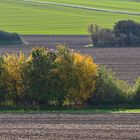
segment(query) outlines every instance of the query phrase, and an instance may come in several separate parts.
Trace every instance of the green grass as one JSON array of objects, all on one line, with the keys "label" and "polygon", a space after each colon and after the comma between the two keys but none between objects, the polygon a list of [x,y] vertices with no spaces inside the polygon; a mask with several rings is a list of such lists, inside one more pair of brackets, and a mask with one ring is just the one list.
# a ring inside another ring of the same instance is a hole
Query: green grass
[{"label": "green grass", "polygon": [[[12,32],[15,32],[23,34],[88,34],[87,29],[88,25],[92,23],[94,23],[104,27],[112,28],[113,24],[117,21],[123,19],[132,19],[140,22],[140,16],[124,14],[113,13],[97,11],[94,11],[82,9],[77,9],[69,7],[60,6],[48,4],[41,4],[37,3],[25,2],[22,0],[1,0],[0,5],[0,30],[4,30]],[[41,1],[50,1],[60,3],[66,3],[75,5],[93,7],[97,8],[101,8],[111,10],[120,10],[132,12],[140,12],[140,1],[130,0],[38,0]]]},{"label": "green grass", "polygon": [[105,113],[140,113],[140,108],[138,107],[133,107],[132,109],[132,106],[124,107],[106,107],[90,108],[64,108],[66,107],[60,108],[52,107],[42,109],[44,108],[41,108],[41,109],[38,107],[22,107],[16,106],[11,107],[5,106],[6,107],[2,106],[4,107],[0,107],[0,113],[55,113],[72,114],[88,114]]},{"label": "green grass", "polygon": [[140,12],[140,1],[134,0],[39,0],[37,1],[49,2],[47,1],[52,2],[54,2],[68,4],[76,5],[81,6],[91,7],[98,8],[113,10],[129,11],[130,12]]},{"label": "green grass", "polygon": [[24,110],[20,109],[22,110],[4,110],[0,111],[0,113],[36,113],[34,114],[39,113],[47,113],[45,114],[49,113],[53,113],[51,114],[55,113],[62,114],[60,113],[65,114],[90,114],[105,113],[140,113],[140,109],[75,109],[59,110],[40,110],[42,111],[38,110]]}]

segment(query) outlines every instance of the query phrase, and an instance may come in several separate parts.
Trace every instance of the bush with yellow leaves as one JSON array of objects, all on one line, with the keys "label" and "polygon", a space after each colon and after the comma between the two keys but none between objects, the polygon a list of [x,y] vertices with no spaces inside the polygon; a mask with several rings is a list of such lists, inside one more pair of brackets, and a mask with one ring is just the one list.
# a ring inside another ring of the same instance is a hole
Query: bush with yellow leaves
[{"label": "bush with yellow leaves", "polygon": [[0,69],[1,67],[0,75],[0,102],[4,101],[11,101],[15,105],[46,105],[44,106],[51,105],[55,105],[59,106],[66,105],[80,105],[85,103],[91,96],[95,89],[96,82],[97,70],[98,66],[94,62],[92,57],[85,55],[81,54],[63,46],[59,46],[56,50],[51,50],[43,48],[37,48],[32,51],[30,56],[26,57],[22,52],[18,55],[14,53],[12,54],[7,54],[2,57],[0,63]]}]

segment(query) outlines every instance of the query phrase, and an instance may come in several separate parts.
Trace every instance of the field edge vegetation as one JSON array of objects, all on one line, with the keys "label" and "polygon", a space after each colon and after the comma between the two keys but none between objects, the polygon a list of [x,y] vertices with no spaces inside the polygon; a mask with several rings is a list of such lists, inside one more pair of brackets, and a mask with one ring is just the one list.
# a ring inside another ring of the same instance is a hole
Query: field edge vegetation
[{"label": "field edge vegetation", "polygon": [[121,20],[117,22],[116,22],[112,30],[107,28],[102,28],[97,25],[95,25],[91,24],[88,29],[90,34],[90,38],[92,42],[92,46],[95,47],[122,47],[135,46],[139,47],[140,43],[140,23],[136,22],[132,20]]},{"label": "field edge vegetation", "polygon": [[7,45],[20,44],[24,44],[25,42],[20,35],[16,33],[12,33],[4,31],[0,31],[0,45]]},{"label": "field edge vegetation", "polygon": [[140,107],[136,107],[136,108],[134,107],[120,108],[121,107],[117,108],[113,107],[109,108],[104,108],[106,107],[100,108],[80,108],[82,109],[71,108],[65,109],[67,108],[56,108],[58,109],[53,108],[47,109],[31,108],[21,108],[17,107],[13,108],[9,108],[5,107],[6,108],[0,108],[0,113],[14,113],[19,114],[17,113],[22,114],[102,114],[106,113],[104,114],[113,113],[140,113]]},{"label": "field edge vegetation", "polygon": [[8,54],[1,56],[0,63],[0,107],[17,107],[27,108],[45,109],[54,107],[57,108],[65,107],[72,108],[78,108],[102,106],[103,107],[108,106],[112,106],[125,107],[130,106],[135,107],[140,105],[140,77],[134,86],[130,86],[124,81],[117,79],[115,75],[110,71],[106,70],[105,66],[100,66],[94,62],[93,58],[87,55],[80,54],[80,53],[65,47],[61,45],[55,50],[50,50],[46,48],[37,48],[32,51],[29,57],[25,56],[22,52],[19,56],[16,54]]}]

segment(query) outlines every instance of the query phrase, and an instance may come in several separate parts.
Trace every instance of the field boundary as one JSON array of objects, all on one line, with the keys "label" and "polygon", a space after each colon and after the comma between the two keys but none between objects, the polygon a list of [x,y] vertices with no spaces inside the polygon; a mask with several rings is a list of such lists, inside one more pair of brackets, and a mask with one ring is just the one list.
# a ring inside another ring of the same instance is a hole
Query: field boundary
[{"label": "field boundary", "polygon": [[79,9],[91,10],[96,11],[103,12],[116,13],[120,14],[135,15],[140,16],[140,12],[132,12],[117,10],[111,10],[99,8],[89,7],[76,5],[68,4],[61,3],[51,2],[45,2],[37,0],[22,0],[25,2],[39,3],[42,4],[48,4],[61,6],[74,8]]},{"label": "field boundary", "polygon": [[5,109],[7,108],[3,109],[0,109],[0,114],[10,113],[25,114],[79,114],[83,115],[96,114],[120,114],[118,113],[125,114],[140,114],[140,108],[108,108],[108,109],[104,107],[103,109],[98,109],[100,108],[94,109],[96,108],[90,109],[92,108],[88,109],[89,108],[85,109],[81,109],[83,108],[79,109],[73,108],[74,109],[69,108],[71,109],[52,109],[54,108],[46,110],[45,109],[31,108],[33,109],[29,108],[30,109],[24,108],[17,108],[9,109],[11,108],[7,109],[9,108]]}]

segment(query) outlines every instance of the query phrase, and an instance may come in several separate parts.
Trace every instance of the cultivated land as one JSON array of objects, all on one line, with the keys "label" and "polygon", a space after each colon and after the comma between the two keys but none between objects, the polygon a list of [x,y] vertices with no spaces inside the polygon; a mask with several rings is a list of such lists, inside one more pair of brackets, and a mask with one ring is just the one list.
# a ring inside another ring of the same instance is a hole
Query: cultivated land
[{"label": "cultivated land", "polygon": [[116,74],[119,79],[125,80],[129,82],[130,84],[134,84],[136,78],[137,79],[140,75],[140,47],[135,47],[115,48],[88,48],[84,47],[85,45],[90,44],[90,40],[89,40],[88,36],[63,36],[65,35],[60,36],[56,36],[36,35],[31,35],[33,36],[27,35],[29,36],[25,35],[27,36],[23,36],[24,40],[28,42],[30,44],[24,45],[16,45],[4,46],[0,46],[0,54],[15,52],[18,53],[21,51],[28,55],[33,47],[41,47],[41,46],[55,49],[55,46],[61,43],[62,44],[68,44],[68,48],[69,47],[81,52],[82,53],[87,54],[93,56],[96,63],[106,65],[108,69],[112,69]]},{"label": "cultivated land", "polygon": [[[0,54],[16,52],[17,54],[21,51],[28,55],[33,47],[39,47],[41,46],[55,49],[55,46],[60,43],[65,44],[69,47],[86,54],[93,56],[96,63],[106,65],[108,69],[112,69],[120,79],[128,81],[131,85],[140,74],[140,48],[133,47],[129,48],[89,48],[83,47],[90,43],[88,36],[83,34],[88,34],[87,30],[87,26],[92,23],[98,24],[102,27],[112,28],[113,24],[117,21],[123,19],[132,19],[140,22],[140,0],[0,0],[0,29],[8,31],[26,34],[23,38],[29,44],[21,45],[0,46]],[[110,114],[108,111],[103,114],[95,114],[98,112],[86,111],[80,114],[76,113],[72,114],[65,114],[56,112],[53,114],[46,113],[27,114],[20,112],[19,114],[13,113],[0,113],[0,140],[13,140],[17,139],[44,140],[48,139],[59,140],[71,140],[78,139],[82,140],[105,139],[107,140],[112,139],[117,139],[121,140],[128,139],[140,139],[140,114],[122,114],[118,111],[117,114]],[[29,34],[50,34],[50,36],[40,35],[26,35]],[[133,112],[140,112],[138,109]],[[63,35],[61,36],[51,36],[54,35]],[[74,36],[74,34],[79,34],[78,36]],[[72,36],[64,36],[68,34]]]},{"label": "cultivated land", "polygon": [[[124,19],[132,19],[140,22],[140,1],[136,0],[91,0],[54,0],[0,0],[0,18],[1,20],[0,25],[0,29],[3,30],[15,32],[25,34],[77,34],[88,34],[87,30],[87,26],[92,23],[98,24],[103,27],[107,27],[112,28],[113,24],[119,20]],[[79,7],[70,7],[63,4],[68,4],[73,5]],[[43,3],[45,2],[54,2],[52,3]],[[89,8],[82,8],[87,7]],[[53,4],[56,3],[58,4]],[[124,13],[119,13],[122,12]]]},{"label": "cultivated land", "polygon": [[0,139],[3,140],[13,140],[18,139],[23,140],[27,139],[34,140],[47,140],[51,139],[56,140],[77,140],[75,139],[82,140],[91,140],[96,139],[100,140],[102,139],[111,140],[109,139],[118,140],[122,140],[127,139],[136,140],[140,139],[140,114],[91,114],[85,115],[79,114],[81,115],[72,114],[74,115],[68,114],[0,114]]}]

